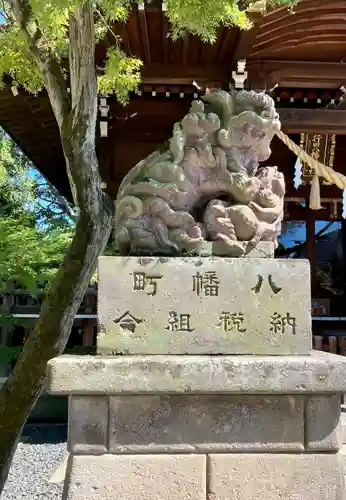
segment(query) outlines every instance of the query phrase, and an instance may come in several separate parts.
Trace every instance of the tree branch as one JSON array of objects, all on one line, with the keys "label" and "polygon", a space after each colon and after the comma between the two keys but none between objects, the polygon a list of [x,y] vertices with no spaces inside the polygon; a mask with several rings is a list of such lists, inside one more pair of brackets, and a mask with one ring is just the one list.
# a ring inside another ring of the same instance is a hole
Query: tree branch
[{"label": "tree branch", "polygon": [[[69,127],[62,132],[62,142],[66,156],[78,157],[89,164],[89,170],[88,174],[92,176],[95,186],[100,186],[101,182],[95,148],[95,140],[97,120],[97,84],[94,55],[95,51],[95,39],[92,0],[85,0],[79,4],[74,15],[70,14],[69,21],[69,55],[71,99],[72,106]],[[85,181],[83,171],[76,170],[71,174],[76,188],[77,207],[91,207],[96,200],[90,199],[89,194],[83,187]],[[83,157],[86,153],[89,157]],[[83,198],[85,194],[88,198]]]},{"label": "tree branch", "polygon": [[[54,56],[50,52],[48,48],[44,48],[43,35],[36,20],[35,22],[36,28],[33,34],[31,33],[28,26],[31,14],[31,8],[28,0],[10,0],[10,4],[14,13],[15,18],[27,40],[31,52],[41,72],[43,79],[60,132],[61,136],[69,121],[71,108],[71,100],[68,92],[66,82],[62,70]],[[73,199],[75,204],[78,208],[76,190],[70,170],[68,160],[67,162],[67,174],[69,179]]]},{"label": "tree branch", "polygon": [[[50,207],[55,203],[53,201],[46,199],[41,197],[41,198],[38,202],[41,209],[48,211],[50,211]],[[42,201],[47,203],[49,204],[43,205],[45,204],[40,204]]]},{"label": "tree branch", "polygon": [[[62,196],[58,190],[46,179],[46,182],[43,184],[41,184],[37,187],[48,187],[52,191],[54,196],[57,200],[56,205],[60,207],[62,211],[72,219],[75,220],[76,216],[76,214],[74,210],[64,196]],[[44,201],[44,197],[39,195],[41,199],[43,199]]]},{"label": "tree branch", "polygon": [[5,5],[5,4],[4,0],[1,0],[0,3],[0,9],[1,7],[0,13],[4,19],[8,22],[12,22],[11,21],[10,17],[6,10]]},{"label": "tree branch", "polygon": [[95,40],[93,10],[92,11],[90,0],[86,0],[77,8],[75,16],[70,15],[69,22],[70,41],[69,46],[70,80],[71,92],[73,124],[82,117],[87,117],[92,120],[91,126],[89,128],[93,133],[93,139],[95,135],[97,112],[97,84],[94,55],[95,51]]},{"label": "tree branch", "polygon": [[67,117],[70,110],[70,97],[68,93],[65,79],[62,71],[57,61],[50,52],[48,48],[44,48],[43,35],[36,21],[36,29],[32,34],[28,26],[31,15],[31,8],[28,0],[10,0],[10,4],[15,18],[21,29],[29,45],[31,53],[35,59],[37,64],[41,71],[44,83],[47,90],[54,114],[60,128],[63,124],[65,118]]}]

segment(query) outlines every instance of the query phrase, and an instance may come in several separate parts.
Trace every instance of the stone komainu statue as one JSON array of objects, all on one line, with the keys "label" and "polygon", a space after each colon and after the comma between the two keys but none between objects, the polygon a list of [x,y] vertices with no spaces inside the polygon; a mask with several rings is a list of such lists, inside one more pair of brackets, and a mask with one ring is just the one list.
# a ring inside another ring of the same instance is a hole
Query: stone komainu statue
[{"label": "stone komainu statue", "polygon": [[218,90],[208,93],[202,100],[193,101],[189,112],[174,128],[169,148],[166,152],[155,152],[139,163],[126,176],[120,186],[116,202],[115,239],[120,254],[143,252],[169,255],[197,251],[204,240],[223,240],[228,246],[236,246],[238,241],[250,241],[254,243],[263,240],[276,242],[281,230],[285,187],[283,175],[274,167],[259,167],[259,163],[268,159],[271,153],[270,144],[275,132],[281,128],[274,102],[270,96],[252,91],[229,92]]}]

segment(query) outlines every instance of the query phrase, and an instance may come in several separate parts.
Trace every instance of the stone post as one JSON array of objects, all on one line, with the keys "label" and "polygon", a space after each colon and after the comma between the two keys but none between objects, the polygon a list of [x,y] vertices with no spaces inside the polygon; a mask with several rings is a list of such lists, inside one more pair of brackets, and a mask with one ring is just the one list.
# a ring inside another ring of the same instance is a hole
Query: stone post
[{"label": "stone post", "polygon": [[70,452],[64,490],[64,500],[342,500],[344,493],[344,480],[341,456],[341,394],[346,392],[346,358],[311,350],[310,280],[309,263],[303,260],[258,258],[259,248],[247,258],[195,257],[188,258],[138,257],[102,257],[99,262],[99,321],[98,356],[62,356],[51,361],[48,367],[48,392],[70,397],[68,447]]}]

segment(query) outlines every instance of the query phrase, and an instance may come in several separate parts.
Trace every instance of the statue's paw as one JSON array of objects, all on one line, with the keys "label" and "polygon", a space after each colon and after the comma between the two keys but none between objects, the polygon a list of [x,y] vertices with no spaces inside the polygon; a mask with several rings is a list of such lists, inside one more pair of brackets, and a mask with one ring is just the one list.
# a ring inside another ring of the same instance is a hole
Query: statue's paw
[{"label": "statue's paw", "polygon": [[261,190],[258,194],[258,200],[259,204],[263,207],[270,208],[276,207],[275,206],[277,202],[277,198],[272,191],[268,189],[263,189],[265,190]]},{"label": "statue's paw", "polygon": [[116,229],[114,238],[116,246],[121,255],[127,255],[131,248],[131,241],[130,237],[129,232],[126,226],[120,226],[122,227]]},{"label": "statue's paw", "polygon": [[232,250],[231,251],[232,256],[237,257],[241,256],[245,253],[245,248],[243,243],[235,239],[230,238],[226,235],[219,233],[218,235],[218,239],[224,242],[228,249]]},{"label": "statue's paw", "polygon": [[253,177],[249,179],[246,184],[246,187],[252,191],[257,192],[259,192],[262,186],[262,184],[260,180],[256,177]]},{"label": "statue's paw", "polygon": [[185,211],[175,211],[177,212],[172,211],[169,218],[165,215],[165,220],[168,226],[169,227],[173,228],[177,228],[181,227],[184,228],[189,231],[196,226],[196,222],[194,218],[189,212]]},{"label": "statue's paw", "polygon": [[238,242],[235,234],[228,235],[224,233],[217,233],[216,238],[217,239],[219,239],[223,241],[227,244],[227,246],[233,247],[238,245]]},{"label": "statue's paw", "polygon": [[190,237],[196,239],[200,240],[203,239],[202,231],[200,226],[199,225],[195,225],[192,227],[188,228],[187,233]]},{"label": "statue's paw", "polygon": [[199,226],[197,227],[199,227],[202,240],[206,239],[207,237],[207,229],[205,223],[200,222],[196,224]]},{"label": "statue's paw", "polygon": [[180,229],[173,229],[169,231],[169,236],[172,241],[178,246],[181,251],[193,251],[198,250],[203,240],[201,233],[199,237],[191,237],[184,229],[178,228]]}]

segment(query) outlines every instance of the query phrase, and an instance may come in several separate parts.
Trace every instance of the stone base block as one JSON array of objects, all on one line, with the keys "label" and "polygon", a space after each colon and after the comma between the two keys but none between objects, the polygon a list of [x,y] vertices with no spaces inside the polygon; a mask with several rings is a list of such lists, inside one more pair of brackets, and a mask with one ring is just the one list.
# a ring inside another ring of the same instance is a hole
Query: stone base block
[{"label": "stone base block", "polygon": [[69,400],[68,442],[68,450],[76,454],[103,454],[107,452],[108,448],[108,437],[109,405],[109,398],[105,396],[71,396]]},{"label": "stone base block", "polygon": [[206,500],[206,455],[164,455],[118,456],[114,455],[86,456],[70,456],[64,488],[63,500],[199,500]]},{"label": "stone base block", "polygon": [[68,450],[74,454],[101,454],[105,453],[124,454],[178,453],[253,452],[300,452],[304,450],[323,451],[338,451],[341,447],[340,396],[336,394],[296,396],[282,395],[215,395],[160,395],[102,396],[71,396],[70,402]]},{"label": "stone base block", "polygon": [[339,450],[342,445],[342,432],[341,409],[341,394],[333,394],[331,395],[322,395],[310,396],[306,401],[305,415],[306,449],[313,451],[326,451]]},{"label": "stone base block", "polygon": [[346,359],[332,354],[314,352],[309,356],[155,356],[113,357],[63,356],[50,361],[48,368],[48,390],[55,394],[69,394],[70,400],[68,449],[72,454],[69,459],[63,500],[343,500],[344,486],[344,458],[341,435],[341,394],[346,392],[345,373]]},{"label": "stone base block", "polygon": [[344,496],[344,479],[342,467],[342,457],[338,454],[314,454],[300,455],[278,454],[216,454],[208,456],[208,500],[267,500],[342,500]]},{"label": "stone base block", "polygon": [[132,356],[105,357],[101,356],[74,356],[64,355],[49,361],[47,371],[47,389],[51,394],[66,395],[172,394],[305,394],[346,393],[346,358],[325,352],[312,351],[311,355],[307,356]]},{"label": "stone base block", "polygon": [[111,453],[151,453],[166,452],[199,453],[235,451],[294,451],[301,452],[304,448],[304,396],[229,396],[221,395],[191,396],[127,396],[111,397],[109,431]]},{"label": "stone base block", "polygon": [[99,353],[105,355],[130,354],[202,354],[271,355],[308,354],[312,346],[311,326],[310,273],[309,261],[302,260],[253,258],[247,259],[209,257],[174,258],[153,257],[101,257],[99,261],[98,311],[100,328],[97,345]]}]

